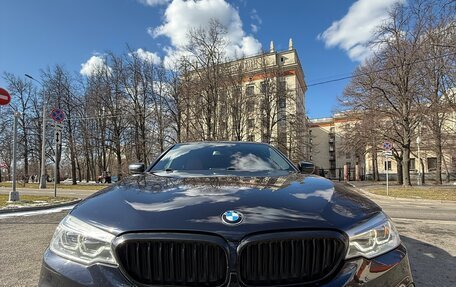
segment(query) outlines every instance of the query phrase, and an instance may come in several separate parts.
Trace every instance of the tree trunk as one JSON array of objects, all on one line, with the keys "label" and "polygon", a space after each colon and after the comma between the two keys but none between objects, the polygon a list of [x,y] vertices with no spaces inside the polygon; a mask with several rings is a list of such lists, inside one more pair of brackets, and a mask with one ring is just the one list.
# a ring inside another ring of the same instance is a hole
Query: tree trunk
[{"label": "tree trunk", "polygon": [[407,146],[403,146],[402,168],[402,177],[403,179],[402,186],[406,187],[411,186],[410,174],[409,170],[410,154],[410,149],[409,145],[405,145]]},{"label": "tree trunk", "polygon": [[398,185],[402,185],[403,183],[403,175],[402,162],[403,164],[402,160],[400,160],[396,159],[397,163],[397,181]]},{"label": "tree trunk", "polygon": [[441,185],[442,183],[442,147],[441,134],[437,132],[436,137],[435,149],[436,159],[436,166],[435,183]]}]

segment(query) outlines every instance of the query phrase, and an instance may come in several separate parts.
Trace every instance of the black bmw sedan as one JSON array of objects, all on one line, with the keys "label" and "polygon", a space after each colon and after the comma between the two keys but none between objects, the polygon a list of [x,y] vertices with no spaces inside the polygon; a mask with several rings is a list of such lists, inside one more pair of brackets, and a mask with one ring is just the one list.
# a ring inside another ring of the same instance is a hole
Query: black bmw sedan
[{"label": "black bmw sedan", "polygon": [[39,285],[45,286],[413,286],[407,251],[389,217],[372,201],[326,179],[305,173],[304,165],[295,166],[279,151],[266,144],[236,142],[203,142],[173,145],[148,168],[141,165],[131,165],[132,176],[95,194],[78,204],[60,223],[44,255]]}]

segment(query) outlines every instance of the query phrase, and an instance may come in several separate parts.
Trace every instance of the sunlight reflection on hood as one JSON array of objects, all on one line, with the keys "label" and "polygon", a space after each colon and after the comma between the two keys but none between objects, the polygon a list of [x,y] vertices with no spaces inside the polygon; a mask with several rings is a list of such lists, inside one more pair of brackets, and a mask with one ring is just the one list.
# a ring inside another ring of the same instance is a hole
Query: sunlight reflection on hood
[{"label": "sunlight reflection on hood", "polygon": [[312,197],[324,198],[325,200],[330,201],[332,197],[334,192],[334,188],[330,188],[328,189],[320,190],[316,190],[312,192],[308,193],[299,193],[293,194],[293,196],[300,199],[304,199],[304,200],[309,198]]},{"label": "sunlight reflection on hood", "polygon": [[232,195],[240,190],[249,189],[241,187],[237,189],[233,189],[230,187],[223,187],[215,189],[208,187],[201,187],[199,188],[190,188],[182,192],[178,192],[174,198],[171,201],[152,203],[132,202],[126,201],[126,203],[136,210],[145,211],[156,212],[169,211],[184,208],[189,206],[207,203],[234,202],[240,199],[239,197]]}]

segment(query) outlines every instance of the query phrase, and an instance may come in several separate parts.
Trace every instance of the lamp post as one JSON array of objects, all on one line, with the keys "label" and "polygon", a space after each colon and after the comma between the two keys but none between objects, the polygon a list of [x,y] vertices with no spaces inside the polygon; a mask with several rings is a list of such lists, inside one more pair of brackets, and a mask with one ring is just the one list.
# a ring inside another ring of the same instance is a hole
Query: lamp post
[{"label": "lamp post", "polygon": [[[41,174],[39,186],[40,189],[45,189],[46,187],[46,170],[45,159],[46,161],[45,152],[45,147],[46,127],[46,99],[44,93],[43,94],[43,109],[42,114],[43,112],[42,131],[42,140],[41,161]],[[38,83],[43,87],[43,84],[38,80],[27,74],[25,74],[25,76]]]},{"label": "lamp post", "polygon": [[420,134],[416,139],[417,146],[418,164],[418,182],[417,180],[418,185],[422,185],[421,172],[421,164],[420,149],[420,145],[421,139]]}]

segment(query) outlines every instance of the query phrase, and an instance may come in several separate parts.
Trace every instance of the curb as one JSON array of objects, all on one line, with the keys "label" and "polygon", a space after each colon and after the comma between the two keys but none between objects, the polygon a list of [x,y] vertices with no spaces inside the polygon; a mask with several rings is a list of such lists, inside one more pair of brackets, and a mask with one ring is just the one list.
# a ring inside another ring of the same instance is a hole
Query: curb
[{"label": "curb", "polygon": [[403,200],[407,201],[424,202],[445,203],[456,203],[455,201],[449,200],[428,199],[409,198],[388,196],[375,194],[365,190],[362,188],[356,186],[350,182],[347,182],[348,185],[366,195],[370,197],[375,198],[389,200]]},{"label": "curb", "polygon": [[49,209],[61,207],[70,206],[78,203],[83,199],[78,199],[72,201],[63,203],[55,204],[40,206],[35,206],[18,208],[4,209],[0,210],[0,214],[5,214],[21,212],[35,211]]}]

